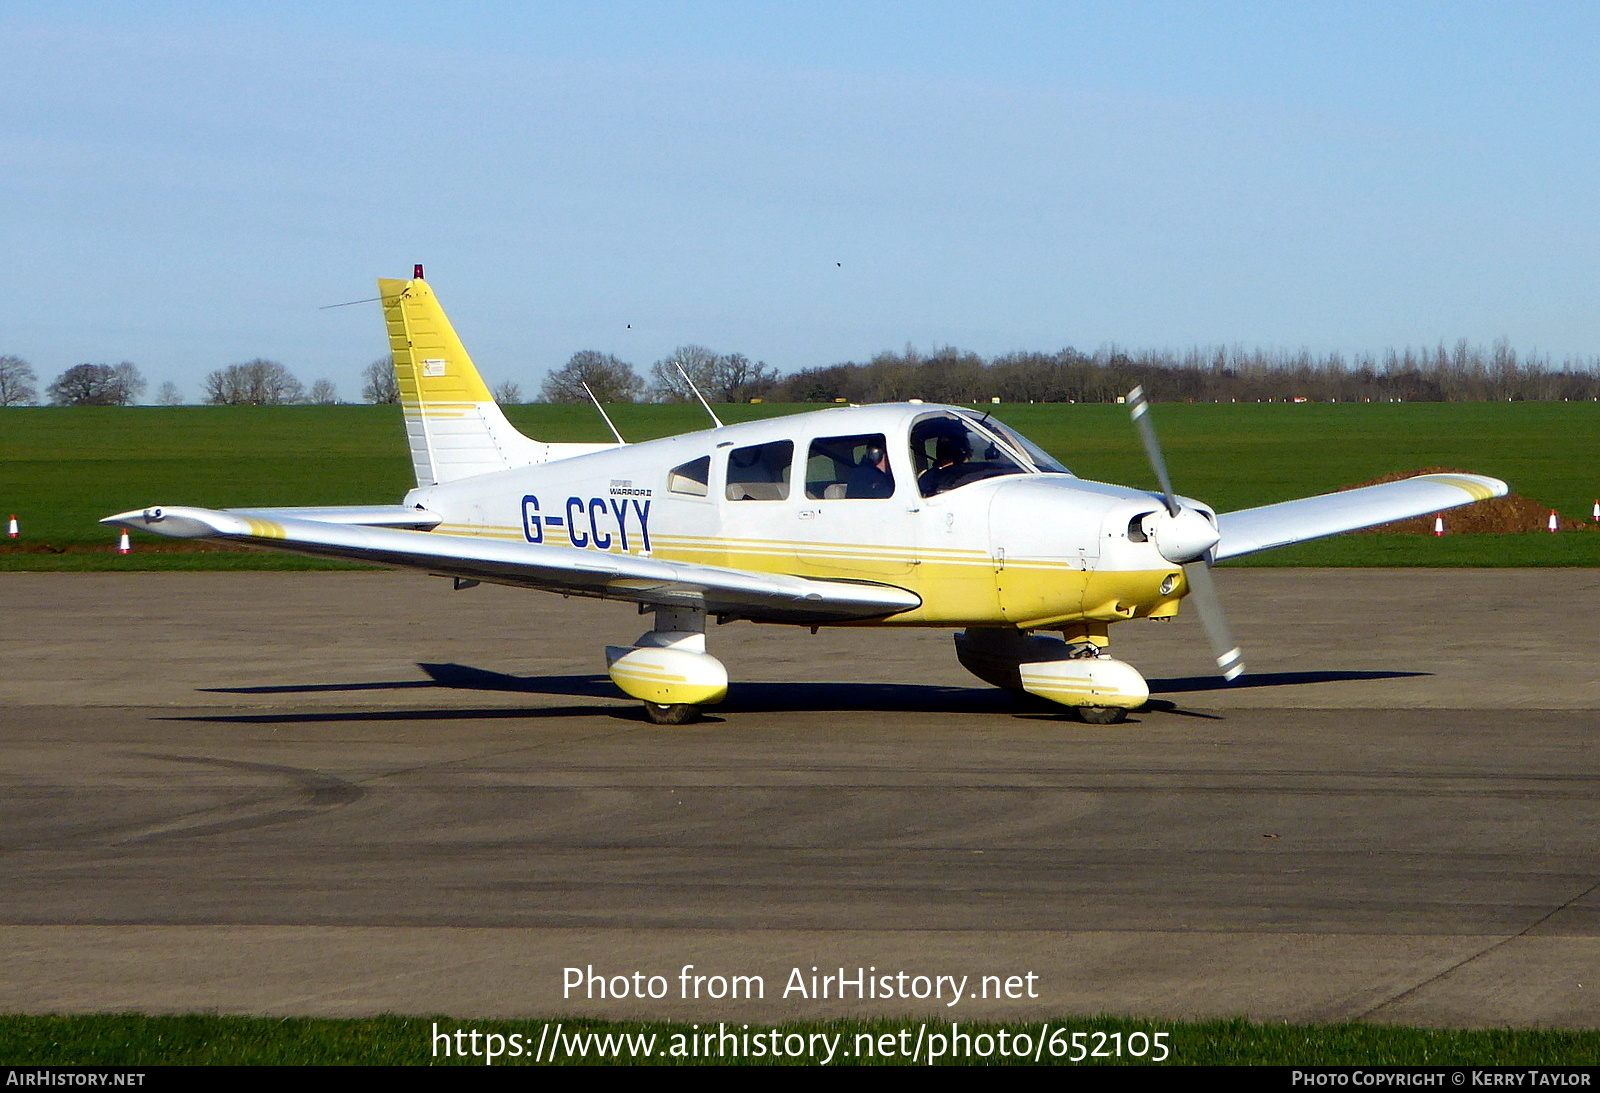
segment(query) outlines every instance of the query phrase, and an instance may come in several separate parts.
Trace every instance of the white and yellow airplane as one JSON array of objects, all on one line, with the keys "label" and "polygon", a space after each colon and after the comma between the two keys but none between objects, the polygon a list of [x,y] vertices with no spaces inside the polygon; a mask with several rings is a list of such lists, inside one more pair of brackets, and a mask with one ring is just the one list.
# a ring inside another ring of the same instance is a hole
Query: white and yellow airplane
[{"label": "white and yellow airplane", "polygon": [[179,538],[215,539],[304,554],[408,568],[453,578],[459,588],[485,581],[566,594],[629,601],[654,614],[654,626],[630,647],[606,649],[611,679],[658,724],[681,724],[727,693],[728,672],[706,649],[706,621],[956,628],[956,656],[979,679],[1058,702],[1083,721],[1111,724],[1147,701],[1149,688],[1136,669],[1107,655],[1109,624],[1137,618],[1171,619],[1185,595],[1193,595],[1222,673],[1231,680],[1244,670],[1208,571],[1215,561],[1505,495],[1506,483],[1478,475],[1438,474],[1217,515],[1208,505],[1174,494],[1141,390],[1128,400],[1162,493],[1081,480],[1036,445],[991,417],[966,408],[912,403],[841,407],[631,444],[547,444],[520,435],[498,408],[419,269],[412,280],[379,280],[417,484],[400,505],[251,510],[156,506],[109,517],[102,523]]}]

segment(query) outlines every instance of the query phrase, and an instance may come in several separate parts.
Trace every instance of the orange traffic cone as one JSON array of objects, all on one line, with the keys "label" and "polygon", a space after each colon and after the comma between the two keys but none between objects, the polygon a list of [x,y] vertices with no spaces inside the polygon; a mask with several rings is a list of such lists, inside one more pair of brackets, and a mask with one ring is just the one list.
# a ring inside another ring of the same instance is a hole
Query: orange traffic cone
[{"label": "orange traffic cone", "polygon": [[120,537],[118,547],[118,553],[125,555],[131,553],[131,544],[129,535],[127,531],[123,531]]},{"label": "orange traffic cone", "polygon": [[1558,514],[1555,510],[1551,510],[1548,520],[1548,530],[1551,532],[1557,532],[1559,528]]},{"label": "orange traffic cone", "polygon": [[1443,536],[1445,533],[1445,527],[1442,517],[1436,517],[1434,523],[1433,534],[1436,536]]},{"label": "orange traffic cone", "polygon": [[17,516],[13,513],[10,517],[8,527],[8,537],[14,539],[19,537],[19,526]]}]

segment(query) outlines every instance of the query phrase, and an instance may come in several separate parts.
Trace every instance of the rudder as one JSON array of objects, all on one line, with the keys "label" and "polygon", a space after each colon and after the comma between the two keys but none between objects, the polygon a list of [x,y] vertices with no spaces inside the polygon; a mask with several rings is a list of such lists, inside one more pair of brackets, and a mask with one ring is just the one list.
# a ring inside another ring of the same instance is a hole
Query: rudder
[{"label": "rudder", "polygon": [[438,484],[541,462],[553,456],[549,446],[521,435],[504,416],[453,329],[430,286],[420,277],[409,281],[386,279],[378,280],[411,455],[418,486]]}]

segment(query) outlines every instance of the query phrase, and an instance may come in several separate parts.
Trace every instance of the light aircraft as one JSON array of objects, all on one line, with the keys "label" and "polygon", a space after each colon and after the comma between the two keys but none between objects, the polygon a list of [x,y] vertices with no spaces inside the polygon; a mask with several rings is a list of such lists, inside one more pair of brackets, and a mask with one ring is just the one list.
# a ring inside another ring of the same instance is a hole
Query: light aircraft
[{"label": "light aircraft", "polygon": [[1171,619],[1192,595],[1222,674],[1231,681],[1244,670],[1208,569],[1219,560],[1505,495],[1506,483],[1479,475],[1439,474],[1226,513],[1174,492],[1142,391],[1129,396],[1130,412],[1161,490],[1157,493],[1079,479],[1035,444],[990,416],[967,408],[917,403],[850,406],[726,426],[698,432],[633,444],[546,443],[524,437],[504,418],[417,266],[411,280],[379,280],[417,486],[396,506],[216,510],[162,505],[108,517],[104,524],[182,538],[207,539],[412,569],[454,579],[457,589],[484,582],[632,602],[655,623],[630,646],[605,649],[611,679],[658,724],[682,724],[725,696],[729,675],[706,644],[707,621],[952,628],[959,662],[985,682],[1047,698],[1089,723],[1114,723],[1147,701],[1149,689],[1136,668],[1107,654],[1109,625],[1132,619]]}]

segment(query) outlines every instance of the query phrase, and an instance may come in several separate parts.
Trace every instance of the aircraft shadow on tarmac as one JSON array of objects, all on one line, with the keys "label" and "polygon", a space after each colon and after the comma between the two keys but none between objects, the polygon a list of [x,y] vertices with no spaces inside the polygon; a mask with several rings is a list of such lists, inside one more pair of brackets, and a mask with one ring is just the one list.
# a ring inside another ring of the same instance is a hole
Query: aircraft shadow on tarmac
[{"label": "aircraft shadow on tarmac", "polygon": [[[727,698],[714,709],[726,713],[860,711],[1018,714],[1061,713],[1059,708],[1044,700],[997,689],[896,683],[744,682],[731,684]],[[614,700],[621,697],[605,674],[518,676],[456,664],[418,664],[429,678],[425,680],[359,682],[206,689],[209,693],[242,694],[301,694],[442,688]],[[228,715],[197,719],[237,721],[282,720],[386,720],[573,715],[622,712],[613,702],[602,705],[528,708],[393,710],[284,714]],[[1396,671],[1303,671],[1253,674],[1231,684],[1210,675],[1149,680],[1152,694],[1177,694],[1333,682],[1411,678],[1429,673]],[[1153,698],[1148,709],[1181,714],[1186,713],[1171,702]]]},{"label": "aircraft shadow on tarmac", "polygon": [[[999,713],[1036,708],[1036,701],[994,688],[879,683],[734,682],[730,685],[727,698],[714,708],[720,712],[769,712],[870,711]],[[242,694],[292,694],[441,688],[621,700],[621,694],[605,674],[537,676],[517,676],[463,665],[422,663],[418,665],[430,678],[426,680],[318,684],[204,689],[209,693]],[[613,711],[617,707],[610,705],[582,708],[584,712]],[[432,716],[461,716],[456,712],[433,710]]]},{"label": "aircraft shadow on tarmac", "polygon": [[1331,682],[1370,681],[1428,676],[1433,673],[1408,671],[1303,671],[1299,672],[1272,672],[1247,674],[1232,682],[1228,682],[1215,675],[1146,680],[1152,694],[1168,694],[1234,690],[1252,688],[1300,685]]}]

